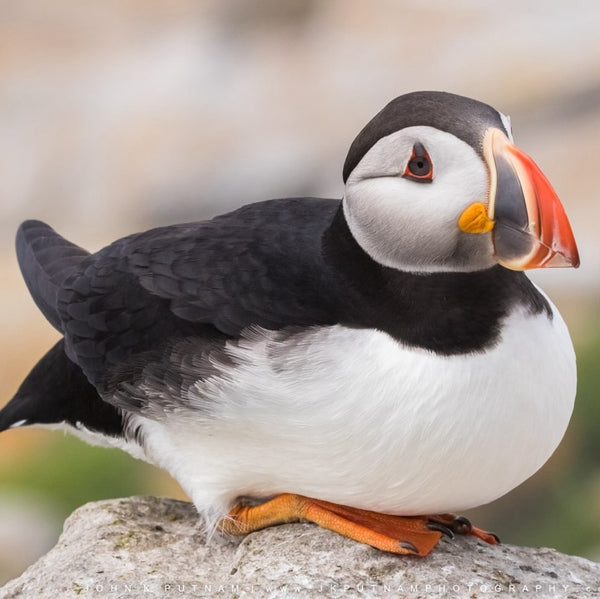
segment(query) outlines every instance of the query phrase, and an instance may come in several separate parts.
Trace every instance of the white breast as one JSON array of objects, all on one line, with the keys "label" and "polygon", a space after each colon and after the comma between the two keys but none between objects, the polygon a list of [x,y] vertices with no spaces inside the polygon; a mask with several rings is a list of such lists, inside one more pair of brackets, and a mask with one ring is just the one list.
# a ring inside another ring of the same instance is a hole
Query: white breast
[{"label": "white breast", "polygon": [[483,353],[445,357],[403,346],[383,332],[336,327],[316,327],[286,341],[278,341],[278,334],[264,330],[252,331],[241,344],[228,348],[238,366],[224,377],[199,382],[188,399],[193,404],[218,406],[209,417],[194,409],[171,415],[164,423],[142,419],[149,457],[177,478],[201,511],[226,510],[238,495],[267,496],[282,492],[292,492],[376,511],[410,515],[464,510],[496,499],[532,475],[550,456],[562,438],[572,411],[576,385],[575,357],[568,332],[556,308],[552,322],[544,315],[532,316],[520,310],[507,317],[499,345]]}]

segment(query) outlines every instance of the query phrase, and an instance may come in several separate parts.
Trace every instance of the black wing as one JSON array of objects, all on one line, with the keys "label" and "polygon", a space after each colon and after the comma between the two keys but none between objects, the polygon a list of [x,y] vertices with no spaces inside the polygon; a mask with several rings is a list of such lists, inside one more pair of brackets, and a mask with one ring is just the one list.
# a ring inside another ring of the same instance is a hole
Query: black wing
[{"label": "black wing", "polygon": [[[321,255],[321,238],[339,207],[339,201],[299,198],[253,204],[206,222],[163,227],[121,239],[93,255],[81,255],[75,268],[71,263],[61,283],[55,276],[50,290],[30,285],[32,294],[51,322],[58,324],[65,335],[65,352],[78,365],[104,398],[110,400],[118,388],[134,386],[149,362],[158,364],[187,338],[195,338],[209,352],[250,325],[274,329],[295,325],[330,324],[336,322],[335,300],[328,292],[328,273]],[[152,376],[172,379],[175,374],[168,369]],[[48,279],[46,275],[26,273],[26,280]],[[44,262],[30,260],[37,270],[44,272]],[[74,254],[73,246],[65,242],[69,254]],[[51,244],[58,248],[62,243],[54,239]],[[47,226],[44,235],[53,239]]]}]

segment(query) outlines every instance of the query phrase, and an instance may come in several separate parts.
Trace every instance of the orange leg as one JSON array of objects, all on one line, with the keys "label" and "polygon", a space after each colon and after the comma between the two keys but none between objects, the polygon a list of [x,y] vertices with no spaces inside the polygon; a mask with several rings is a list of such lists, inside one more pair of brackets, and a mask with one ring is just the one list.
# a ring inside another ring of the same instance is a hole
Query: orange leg
[{"label": "orange leg", "polygon": [[407,517],[388,515],[345,506],[292,494],[282,494],[263,504],[256,506],[237,505],[220,524],[220,528],[225,532],[232,534],[243,534],[272,525],[305,520],[311,521],[325,528],[382,550],[400,554],[407,554],[425,556],[436,546],[446,529],[441,530],[437,525],[430,529],[428,517]]}]

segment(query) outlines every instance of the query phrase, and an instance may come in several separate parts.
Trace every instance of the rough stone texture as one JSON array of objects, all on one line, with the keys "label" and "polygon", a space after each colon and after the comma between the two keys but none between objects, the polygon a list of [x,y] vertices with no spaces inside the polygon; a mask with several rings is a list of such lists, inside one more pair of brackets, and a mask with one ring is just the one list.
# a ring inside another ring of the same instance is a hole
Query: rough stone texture
[{"label": "rough stone texture", "polygon": [[471,538],[444,539],[430,556],[424,559],[391,555],[354,542],[310,524],[295,524],[275,527],[234,540],[216,536],[207,544],[192,504],[173,500],[144,497],[89,503],[78,510],[66,521],[64,532],[55,548],[18,578],[0,590],[0,599],[92,597],[102,599],[168,597],[233,597],[237,598],[288,597],[406,597],[410,598],[520,596],[545,597],[600,597],[600,564],[547,549],[526,548],[504,545],[493,547]]}]

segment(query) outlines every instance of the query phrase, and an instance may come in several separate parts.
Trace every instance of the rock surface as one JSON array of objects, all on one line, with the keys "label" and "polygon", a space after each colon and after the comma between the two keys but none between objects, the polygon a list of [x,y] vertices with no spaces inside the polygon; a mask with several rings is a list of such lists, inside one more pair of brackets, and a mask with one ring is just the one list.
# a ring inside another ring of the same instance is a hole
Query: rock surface
[{"label": "rock surface", "polygon": [[520,596],[545,597],[600,597],[600,564],[547,549],[537,549],[502,545],[493,547],[471,538],[445,539],[427,559],[407,558],[384,553],[309,524],[293,524],[266,529],[239,539],[226,539],[216,536],[208,543],[191,504],[167,499],[140,497],[91,503],[77,510],[65,523],[64,532],[55,548],[18,578],[0,589],[0,599],[89,597],[103,599],[169,597],[233,597],[237,598],[288,597],[465,597]]}]

